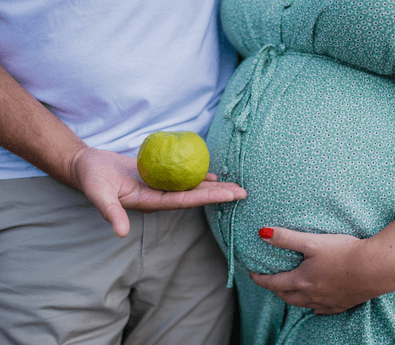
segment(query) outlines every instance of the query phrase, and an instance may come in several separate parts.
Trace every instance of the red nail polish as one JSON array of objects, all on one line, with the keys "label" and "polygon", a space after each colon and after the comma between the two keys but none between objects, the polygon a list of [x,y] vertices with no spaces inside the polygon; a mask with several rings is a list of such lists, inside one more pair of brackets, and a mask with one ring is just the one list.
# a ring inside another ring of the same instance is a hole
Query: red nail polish
[{"label": "red nail polish", "polygon": [[272,237],[273,233],[274,230],[270,228],[261,228],[259,231],[259,236],[264,239],[270,239]]}]

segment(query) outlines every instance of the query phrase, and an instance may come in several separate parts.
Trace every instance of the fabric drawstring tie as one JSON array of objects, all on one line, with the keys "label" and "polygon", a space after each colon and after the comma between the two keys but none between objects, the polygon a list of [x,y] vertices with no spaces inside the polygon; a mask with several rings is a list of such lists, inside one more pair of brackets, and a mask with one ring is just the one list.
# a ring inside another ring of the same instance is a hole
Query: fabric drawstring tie
[{"label": "fabric drawstring tie", "polygon": [[[244,157],[247,144],[242,149],[242,134],[249,131],[252,122],[250,118],[257,112],[259,104],[260,97],[269,84],[277,68],[277,59],[273,58],[284,53],[287,48],[282,44],[277,47],[273,45],[265,45],[258,53],[249,71],[244,85],[241,91],[239,91],[227,107],[225,111],[224,117],[229,120],[233,120],[235,129],[236,164],[239,168],[238,181],[240,186],[244,188]],[[228,249],[228,276],[227,287],[229,288],[233,286],[234,275],[235,271],[234,256],[234,231],[233,226],[235,218],[236,210],[240,200],[237,200],[233,207],[229,226]],[[262,79],[263,70],[268,61],[271,61],[268,71]],[[228,156],[233,153],[228,152]]]}]

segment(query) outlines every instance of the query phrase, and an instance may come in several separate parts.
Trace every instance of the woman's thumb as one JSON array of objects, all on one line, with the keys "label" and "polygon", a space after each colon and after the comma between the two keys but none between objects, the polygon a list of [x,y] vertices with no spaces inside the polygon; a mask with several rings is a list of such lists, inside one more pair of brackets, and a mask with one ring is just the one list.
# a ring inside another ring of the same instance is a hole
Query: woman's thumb
[{"label": "woman's thumb", "polygon": [[259,230],[259,234],[262,239],[266,242],[274,246],[286,249],[288,249],[300,252],[305,253],[308,247],[307,245],[312,238],[315,234],[304,233],[284,228],[278,227],[264,227]]}]

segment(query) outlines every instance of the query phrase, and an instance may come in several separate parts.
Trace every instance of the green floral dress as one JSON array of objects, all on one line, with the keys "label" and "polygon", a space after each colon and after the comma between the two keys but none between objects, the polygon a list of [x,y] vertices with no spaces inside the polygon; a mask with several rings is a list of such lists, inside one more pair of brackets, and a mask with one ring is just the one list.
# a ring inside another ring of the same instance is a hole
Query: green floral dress
[{"label": "green floral dress", "polygon": [[303,232],[348,234],[361,238],[371,237],[395,220],[395,5],[392,1],[314,0],[223,0],[221,14],[224,29],[229,39],[244,58],[225,91],[207,139],[211,157],[210,171],[218,174],[220,180],[236,182],[247,190],[249,197],[240,201],[206,207],[209,222],[229,264],[229,287],[235,278],[241,305],[243,345],[300,344],[395,344],[395,294],[391,293],[372,300],[338,315],[316,317],[311,309],[287,305],[271,292],[255,285],[248,276],[249,271],[270,274],[292,270],[304,260],[300,253],[271,246],[258,237],[260,227],[280,226]]}]

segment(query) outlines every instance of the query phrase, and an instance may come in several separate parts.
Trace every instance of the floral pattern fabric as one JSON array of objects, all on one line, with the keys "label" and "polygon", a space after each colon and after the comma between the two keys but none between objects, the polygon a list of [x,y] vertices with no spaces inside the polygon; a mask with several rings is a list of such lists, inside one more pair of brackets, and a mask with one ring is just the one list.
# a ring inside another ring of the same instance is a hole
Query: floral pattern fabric
[{"label": "floral pattern fabric", "polygon": [[241,305],[244,345],[290,344],[395,344],[395,297],[393,293],[382,296],[341,314],[332,316],[315,316],[312,310],[287,305],[270,292],[255,285],[247,275],[248,271],[270,274],[292,270],[304,260],[300,253],[271,246],[258,237],[260,227],[280,226],[303,232],[348,234],[361,238],[372,237],[395,219],[395,4],[390,1],[308,0],[222,0],[221,19],[228,38],[244,58],[224,93],[207,139],[211,157],[210,171],[216,173],[222,181],[236,182],[248,191],[248,197],[244,200],[206,207],[209,222],[229,264],[229,287],[236,280]]}]

